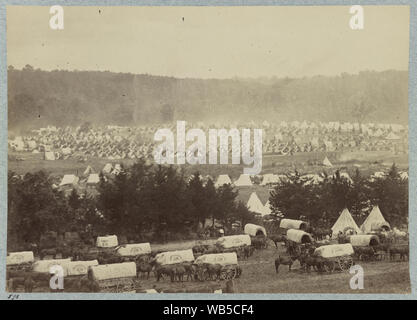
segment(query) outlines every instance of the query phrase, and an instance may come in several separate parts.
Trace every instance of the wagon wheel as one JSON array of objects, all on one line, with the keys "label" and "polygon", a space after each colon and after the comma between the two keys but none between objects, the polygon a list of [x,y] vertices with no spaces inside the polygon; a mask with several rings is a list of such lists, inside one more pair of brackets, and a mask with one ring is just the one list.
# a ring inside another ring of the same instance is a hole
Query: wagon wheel
[{"label": "wagon wheel", "polygon": [[229,279],[228,278],[228,273],[229,271],[227,267],[224,267],[221,271],[220,275],[220,279],[223,280]]},{"label": "wagon wheel", "polygon": [[341,258],[338,260],[339,266],[342,271],[346,271],[350,269],[353,264],[353,260],[352,257],[348,256],[350,257]]},{"label": "wagon wheel", "polygon": [[323,265],[324,271],[330,273],[334,271],[335,269],[335,262],[333,261],[327,261],[323,263]]},{"label": "wagon wheel", "polygon": [[234,268],[229,268],[226,275],[226,279],[232,279],[236,278],[237,273],[236,268],[232,267]]}]

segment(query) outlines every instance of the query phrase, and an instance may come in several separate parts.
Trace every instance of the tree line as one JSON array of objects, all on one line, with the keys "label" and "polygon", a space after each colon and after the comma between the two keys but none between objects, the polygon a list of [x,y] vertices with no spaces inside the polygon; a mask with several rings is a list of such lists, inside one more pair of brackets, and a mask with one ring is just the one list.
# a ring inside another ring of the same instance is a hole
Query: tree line
[{"label": "tree line", "polygon": [[[203,183],[198,171],[187,180],[183,171],[173,166],[161,166],[149,165],[141,160],[114,176],[100,175],[100,181],[97,187],[98,195],[93,197],[74,188],[68,196],[61,190],[53,186],[53,179],[44,171],[26,174],[22,177],[15,175],[12,171],[8,171],[8,244],[37,242],[46,231],[54,231],[61,233],[68,231],[86,233],[92,236],[107,234],[123,235],[138,241],[155,241],[191,238],[196,238],[203,225],[209,220],[209,226],[213,226],[215,221],[221,222],[228,231],[236,221],[240,221],[242,226],[250,222],[262,223],[244,204],[237,200],[238,190],[228,184],[216,189],[212,180]],[[386,176],[371,180],[364,178],[357,169],[350,182],[337,171],[334,175],[327,175],[322,182],[315,184],[311,183],[297,172],[288,175],[288,179],[275,186],[270,195],[270,203],[273,212],[272,216],[282,213],[287,218],[308,220],[313,226],[322,226],[331,227],[342,210],[347,207],[359,224],[369,211],[373,205],[378,205],[387,220],[394,226],[399,226],[408,222],[408,180],[401,179],[397,168],[394,164]]]}]

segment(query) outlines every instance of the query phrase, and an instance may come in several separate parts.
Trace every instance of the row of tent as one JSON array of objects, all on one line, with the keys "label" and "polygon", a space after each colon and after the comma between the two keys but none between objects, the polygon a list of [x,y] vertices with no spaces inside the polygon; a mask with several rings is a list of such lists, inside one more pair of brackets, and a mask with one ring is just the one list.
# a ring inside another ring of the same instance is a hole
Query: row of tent
[{"label": "row of tent", "polygon": [[356,234],[369,233],[375,230],[384,229],[389,230],[390,226],[383,216],[378,206],[374,206],[368,216],[359,228],[352,216],[347,208],[344,209],[335,223],[332,227],[332,231],[333,237],[337,237],[339,233],[344,233],[348,229],[353,230]]}]

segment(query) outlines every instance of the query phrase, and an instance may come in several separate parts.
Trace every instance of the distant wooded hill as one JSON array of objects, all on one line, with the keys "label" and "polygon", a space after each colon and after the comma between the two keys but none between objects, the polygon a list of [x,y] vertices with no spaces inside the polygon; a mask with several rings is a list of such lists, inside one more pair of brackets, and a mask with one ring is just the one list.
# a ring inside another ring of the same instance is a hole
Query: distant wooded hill
[{"label": "distant wooded hill", "polygon": [[154,124],[173,120],[233,122],[240,121],[271,121],[292,120],[408,123],[408,71],[388,71],[380,72],[366,71],[355,75],[345,74],[332,77],[322,76],[294,79],[290,78],[209,80],[197,79],[180,79],[169,77],[93,71],[68,71],[58,70],[49,72],[40,70],[27,65],[23,70],[17,70],[12,67],[8,68],[8,117],[10,130],[29,129],[50,125],[77,125],[82,123],[130,125],[141,124]]}]

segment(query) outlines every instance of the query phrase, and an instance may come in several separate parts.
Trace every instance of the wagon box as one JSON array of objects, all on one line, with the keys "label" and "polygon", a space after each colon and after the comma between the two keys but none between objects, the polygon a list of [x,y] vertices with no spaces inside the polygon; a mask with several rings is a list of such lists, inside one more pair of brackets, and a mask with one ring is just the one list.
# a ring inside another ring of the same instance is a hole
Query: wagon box
[{"label": "wagon box", "polygon": [[124,257],[131,256],[136,256],[144,254],[150,254],[151,252],[151,248],[150,243],[139,243],[137,244],[128,244],[118,247],[117,252],[119,255]]}]

